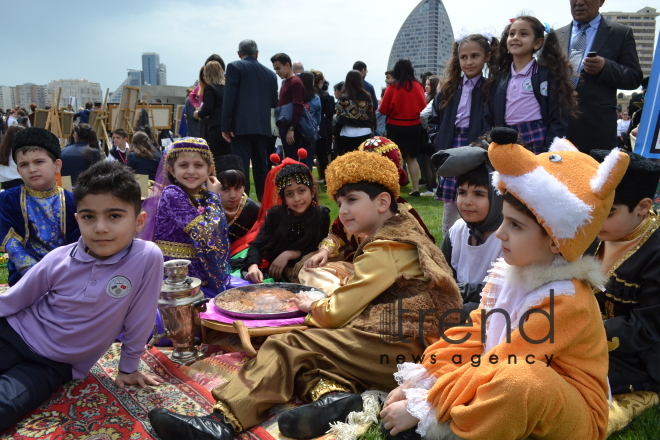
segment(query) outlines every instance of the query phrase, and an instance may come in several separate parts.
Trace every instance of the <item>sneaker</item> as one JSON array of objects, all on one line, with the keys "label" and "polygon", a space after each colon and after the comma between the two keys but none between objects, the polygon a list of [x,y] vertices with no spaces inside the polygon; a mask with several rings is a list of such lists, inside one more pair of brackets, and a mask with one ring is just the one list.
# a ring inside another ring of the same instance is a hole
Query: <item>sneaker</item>
[{"label": "sneaker", "polygon": [[427,191],[423,193],[421,193],[421,196],[433,196],[435,193],[432,191]]},{"label": "sneaker", "polygon": [[415,191],[408,194],[412,197],[420,197],[421,195],[419,191]]}]

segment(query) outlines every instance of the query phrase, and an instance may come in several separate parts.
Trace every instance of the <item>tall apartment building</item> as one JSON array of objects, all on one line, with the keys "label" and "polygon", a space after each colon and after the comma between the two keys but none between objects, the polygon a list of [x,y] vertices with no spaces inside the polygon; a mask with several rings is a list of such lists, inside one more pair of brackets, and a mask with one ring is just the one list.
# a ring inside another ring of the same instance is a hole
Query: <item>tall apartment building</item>
[{"label": "tall apartment building", "polygon": [[418,76],[427,71],[431,71],[436,75],[443,75],[445,62],[450,57],[454,39],[451,24],[446,10],[441,0],[422,0],[409,15],[400,29],[394,42],[391,51],[388,64],[388,69],[392,69],[397,61],[401,58],[408,58],[412,63]]},{"label": "tall apartment building", "polygon": [[159,85],[159,71],[160,67],[159,54],[155,53],[142,53],[142,77],[144,85]]},{"label": "tall apartment building", "polygon": [[602,16],[609,20],[628,26],[633,30],[635,39],[641,68],[645,77],[650,75],[653,60],[654,48],[654,43],[656,32],[656,17],[660,15],[655,8],[649,7],[645,7],[636,12],[622,12],[618,11],[612,12],[602,12]]},{"label": "tall apartment building", "polygon": [[47,105],[49,105],[50,97],[48,96],[48,92],[45,85],[38,85],[31,83],[27,83],[22,85],[16,85],[14,88],[14,104],[27,109],[29,108],[30,104],[35,103],[39,108],[43,108]]},{"label": "tall apartment building", "polygon": [[14,107],[15,103],[14,91],[14,87],[8,86],[0,86],[0,107],[4,110]]},{"label": "tall apartment building", "polygon": [[48,99],[50,102],[51,96],[51,90],[54,90],[56,95],[60,86],[62,90],[60,98],[59,106],[64,106],[68,105],[68,98],[72,96],[76,98],[78,108],[84,105],[87,102],[102,102],[102,91],[99,83],[76,79],[69,79],[65,80],[52,81],[47,85],[48,93]]}]

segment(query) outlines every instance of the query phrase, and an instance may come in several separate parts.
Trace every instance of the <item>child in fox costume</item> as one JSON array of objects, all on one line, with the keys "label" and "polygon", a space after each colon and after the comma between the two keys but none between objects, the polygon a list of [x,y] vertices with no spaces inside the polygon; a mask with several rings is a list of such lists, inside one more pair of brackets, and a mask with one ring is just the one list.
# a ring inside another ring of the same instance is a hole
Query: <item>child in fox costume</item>
[{"label": "child in fox costume", "polygon": [[601,165],[562,139],[556,139],[548,152],[536,156],[515,143],[516,134],[512,129],[493,129],[489,157],[496,171],[492,183],[504,196],[504,221],[496,234],[502,240],[503,254],[488,275],[479,308],[470,314],[466,324],[448,329],[439,341],[427,348],[421,364],[403,363],[395,377],[401,386],[390,393],[382,411],[383,427],[392,436],[405,432],[407,438],[423,435],[427,439],[576,439],[587,440],[604,439],[608,420],[607,343],[598,306],[590,288],[603,282],[598,263],[590,257],[580,257],[597,235],[609,212],[616,188],[628,165],[628,156],[614,149]]}]

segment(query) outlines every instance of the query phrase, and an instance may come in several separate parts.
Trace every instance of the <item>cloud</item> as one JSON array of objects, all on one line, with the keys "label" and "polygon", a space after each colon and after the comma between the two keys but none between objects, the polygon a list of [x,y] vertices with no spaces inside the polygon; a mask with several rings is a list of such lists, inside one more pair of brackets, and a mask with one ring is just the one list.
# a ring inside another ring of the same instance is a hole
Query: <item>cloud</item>
[{"label": "cloud", "polygon": [[[161,63],[166,64],[168,84],[187,86],[194,82],[205,59],[212,53],[220,54],[227,63],[235,60],[238,43],[248,37],[259,44],[261,62],[270,67],[269,57],[278,52],[284,52],[304,63],[305,68],[321,70],[332,84],[342,81],[356,59],[366,62],[370,72],[367,78],[377,89],[382,85],[391,47],[401,25],[419,2],[415,0],[318,0],[310,3],[297,0],[234,0],[210,1],[166,0],[155,2],[139,2],[134,0],[76,3],[64,8],[60,2],[37,0],[28,3],[10,2],[3,6],[4,17],[24,17],[5,24],[5,34],[17,37],[4,40],[5,51],[0,63],[3,85],[30,83],[45,84],[52,80],[78,78],[100,82],[103,89],[114,90],[126,77],[127,69],[141,69],[142,52],[159,52]],[[463,27],[474,32],[489,27],[499,34],[510,18],[521,13],[520,1],[502,0],[496,3],[480,0],[467,7],[465,0],[444,0],[455,33]],[[532,12],[543,21],[559,27],[569,23],[571,19],[568,0],[562,2],[534,2]],[[601,10],[637,10],[646,6],[647,0],[608,0]]]}]

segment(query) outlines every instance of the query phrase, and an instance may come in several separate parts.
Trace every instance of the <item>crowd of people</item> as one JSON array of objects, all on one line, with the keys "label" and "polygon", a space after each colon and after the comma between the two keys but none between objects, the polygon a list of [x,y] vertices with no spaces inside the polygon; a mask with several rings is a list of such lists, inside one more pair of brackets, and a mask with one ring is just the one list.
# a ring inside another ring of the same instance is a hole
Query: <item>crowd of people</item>
[{"label": "crowd of people", "polygon": [[[419,80],[409,59],[400,59],[386,75],[387,86],[378,100],[365,63],[358,60],[330,95],[325,76],[282,53],[271,56],[272,70],[260,63],[257,43],[246,39],[238,45],[239,60],[226,64],[218,54],[207,58],[185,103],[186,135],[162,150],[149,126],[112,132],[113,146],[105,153],[82,111],[65,149],[51,132],[11,120],[0,144],[0,251],[8,252],[9,290],[0,297],[0,350],[11,355],[0,358],[0,431],[9,428],[69,380],[82,378],[121,332],[122,346],[116,385],[157,386],[163,379],[139,371],[138,362],[155,321],[164,261],[184,258],[209,299],[237,285],[283,281],[319,288],[328,296],[317,301],[300,292],[292,302],[305,315],[307,330],[271,335],[235,377],[212,390],[217,402],[211,415],[195,416],[149,407],[150,424],[160,439],[229,439],[264,420],[268,408],[297,396],[308,403],[279,415],[280,433],[294,439],[316,438],[363,406],[362,390],[389,392],[380,412],[383,435],[389,439],[550,439],[569,438],[600,439],[637,414],[637,406],[657,402],[660,389],[659,221],[652,206],[660,178],[660,165],[629,151],[630,109],[617,118],[616,89],[634,89],[643,82],[631,29],[602,18],[597,0],[571,0],[572,23],[556,31],[530,15],[519,16],[506,25],[499,39],[488,33],[458,35],[443,78],[427,73]],[[410,197],[419,197],[421,177],[442,210],[442,241],[438,244],[422,218],[401,195],[401,187],[411,185]],[[144,201],[135,174],[147,174],[154,184]],[[323,190],[339,206],[337,219],[319,201]],[[57,175],[71,176],[73,193],[55,184]],[[615,408],[608,400],[613,393],[636,403]],[[255,188],[250,198],[250,168]]]}]

